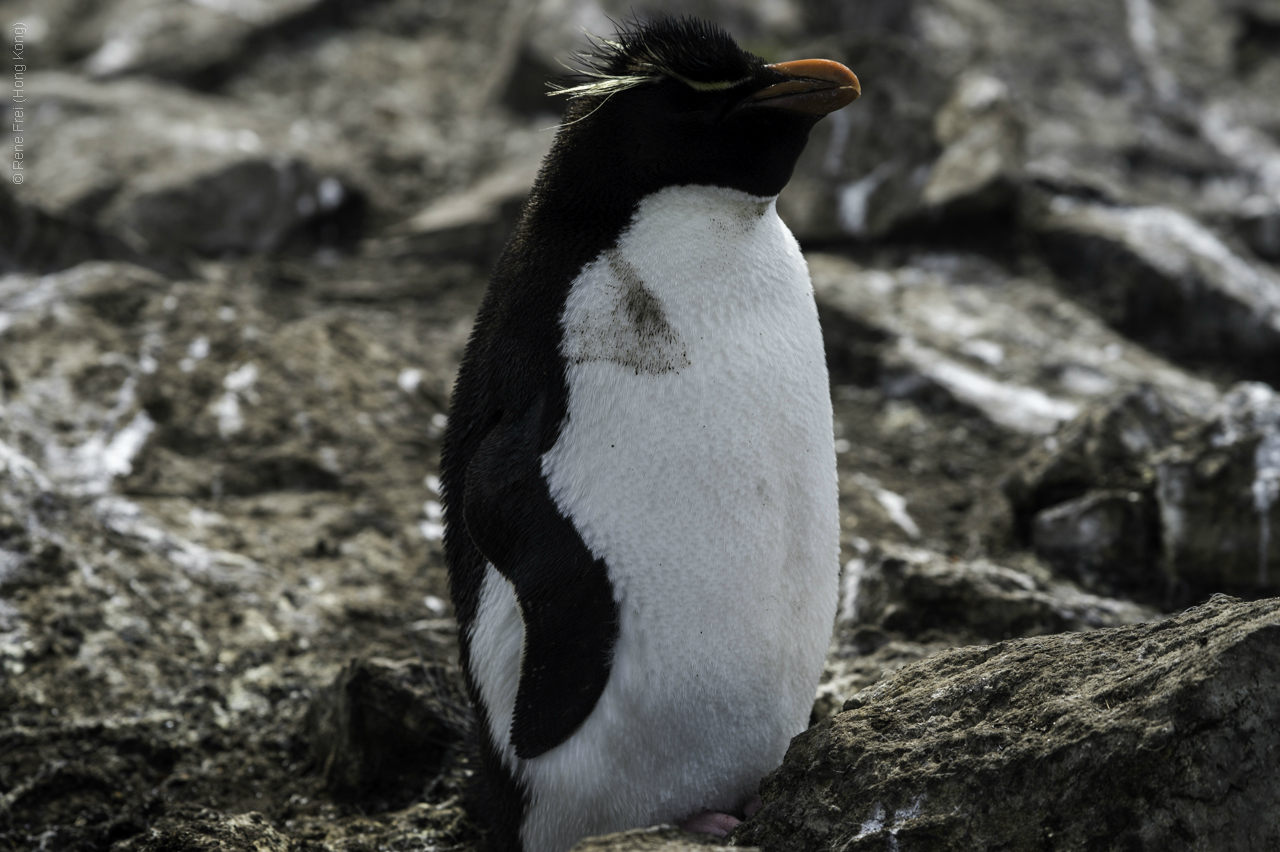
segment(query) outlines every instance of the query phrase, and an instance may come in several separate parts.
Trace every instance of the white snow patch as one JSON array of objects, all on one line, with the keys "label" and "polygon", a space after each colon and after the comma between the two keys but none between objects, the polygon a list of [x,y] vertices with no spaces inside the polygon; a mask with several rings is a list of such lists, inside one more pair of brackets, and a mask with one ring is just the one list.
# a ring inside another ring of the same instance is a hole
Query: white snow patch
[{"label": "white snow patch", "polygon": [[224,440],[232,437],[244,428],[245,422],[240,410],[239,396],[233,391],[228,390],[211,405],[210,410],[216,418],[219,434]]},{"label": "white snow patch", "polygon": [[852,839],[859,840],[866,836],[883,830],[885,826],[887,814],[885,807],[882,802],[875,802],[871,816],[861,826],[858,834]]},{"label": "white snow patch", "polygon": [[961,364],[932,349],[918,345],[908,337],[899,341],[899,351],[924,376],[943,388],[958,400],[976,408],[993,422],[1022,433],[1047,434],[1054,432],[1063,423],[1078,415],[1080,408],[1074,403],[1049,396],[1036,388],[1000,382]]},{"label": "white snow patch", "polygon": [[397,378],[397,383],[401,389],[407,393],[415,391],[421,384],[423,377],[422,371],[417,369],[404,369],[399,374]]},{"label": "white snow patch", "polygon": [[912,538],[917,538],[921,535],[919,527],[906,511],[907,500],[903,496],[882,487],[878,481],[866,474],[858,473],[853,476],[854,481],[861,487],[870,492],[886,512],[890,519]]},{"label": "white snow patch", "polygon": [[224,379],[223,384],[226,389],[238,393],[245,393],[252,389],[258,378],[258,370],[255,364],[251,362],[245,364],[228,374]]},{"label": "white snow patch", "polygon": [[132,470],[132,462],[156,426],[145,411],[139,411],[125,427],[115,434],[103,449],[101,457],[101,468],[111,477],[128,475]]},{"label": "white snow patch", "polygon": [[857,622],[858,612],[858,596],[863,576],[867,567],[866,559],[860,557],[856,557],[846,562],[842,571],[840,583],[840,594],[837,621],[841,623],[853,624]]},{"label": "white snow patch", "polygon": [[959,348],[962,353],[993,367],[998,366],[1004,361],[1005,355],[1004,349],[1001,345],[989,340],[975,338],[964,341]]},{"label": "white snow patch", "polygon": [[838,221],[845,232],[854,236],[864,236],[868,230],[867,218],[870,198],[883,182],[888,179],[897,166],[892,160],[879,165],[861,179],[844,185],[837,190]]}]

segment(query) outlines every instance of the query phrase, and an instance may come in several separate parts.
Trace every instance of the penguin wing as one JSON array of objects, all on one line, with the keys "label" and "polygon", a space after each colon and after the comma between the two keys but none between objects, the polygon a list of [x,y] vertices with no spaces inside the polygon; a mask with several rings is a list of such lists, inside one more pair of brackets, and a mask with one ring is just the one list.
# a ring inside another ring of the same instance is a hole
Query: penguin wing
[{"label": "penguin wing", "polygon": [[525,629],[518,687],[510,736],[517,757],[532,759],[565,742],[592,712],[607,682],[620,618],[604,561],[593,557],[570,519],[557,508],[542,472],[538,445],[544,402],[541,396],[520,413],[506,412],[482,439],[467,468],[463,512],[468,534],[481,554],[514,586]]}]

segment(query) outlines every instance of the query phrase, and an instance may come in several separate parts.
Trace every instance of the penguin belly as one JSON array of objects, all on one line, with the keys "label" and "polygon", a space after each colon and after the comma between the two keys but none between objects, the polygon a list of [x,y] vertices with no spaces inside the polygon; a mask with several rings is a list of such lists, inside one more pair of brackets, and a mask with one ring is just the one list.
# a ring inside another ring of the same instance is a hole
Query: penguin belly
[{"label": "penguin belly", "polygon": [[583,836],[682,819],[703,810],[739,811],[807,723],[836,608],[838,576],[837,484],[828,379],[812,287],[798,244],[777,215],[773,201],[716,186],[668,187],[643,199],[617,244],[585,267],[571,285],[561,323],[569,402],[557,443],[540,460],[553,499],[595,557],[604,560],[620,614],[620,630],[607,683],[592,713],[567,741],[534,759],[517,759],[510,744],[510,729],[520,669],[521,619],[513,588],[491,565],[486,570],[472,642],[477,681],[495,743],[528,796],[520,834],[525,852],[562,852]]}]

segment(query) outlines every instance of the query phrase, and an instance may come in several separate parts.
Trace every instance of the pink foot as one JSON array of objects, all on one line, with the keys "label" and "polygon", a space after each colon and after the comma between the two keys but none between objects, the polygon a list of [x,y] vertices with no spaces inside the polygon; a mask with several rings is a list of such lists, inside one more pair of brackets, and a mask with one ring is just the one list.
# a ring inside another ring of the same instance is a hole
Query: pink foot
[{"label": "pink foot", "polygon": [[740,823],[739,819],[729,814],[707,811],[689,817],[678,825],[681,829],[692,832],[708,834],[718,837],[725,837]]}]

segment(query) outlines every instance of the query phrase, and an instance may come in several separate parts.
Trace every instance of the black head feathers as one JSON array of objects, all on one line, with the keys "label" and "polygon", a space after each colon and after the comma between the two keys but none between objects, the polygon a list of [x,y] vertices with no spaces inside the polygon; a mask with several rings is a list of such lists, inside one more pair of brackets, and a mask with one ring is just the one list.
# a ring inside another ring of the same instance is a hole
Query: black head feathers
[{"label": "black head feathers", "polygon": [[591,51],[575,56],[582,67],[574,77],[583,82],[568,86],[553,86],[553,93],[575,98],[609,94],[666,78],[678,80],[696,91],[724,91],[750,82],[764,63],[761,58],[741,49],[727,32],[714,24],[694,18],[662,16],[643,24],[635,21],[621,25],[613,39],[593,38]]},{"label": "black head feathers", "polygon": [[619,206],[636,204],[644,195],[666,186],[701,184],[728,187],[759,196],[775,195],[785,185],[814,125],[821,117],[851,101],[859,93],[856,77],[844,66],[828,60],[803,60],[772,64],[740,48],[726,32],[713,24],[691,18],[660,17],[648,22],[623,24],[613,38],[592,40],[591,50],[580,57],[579,83],[557,89],[569,98],[564,121],[534,194],[541,200],[558,191],[570,203],[598,207],[608,198]]}]

